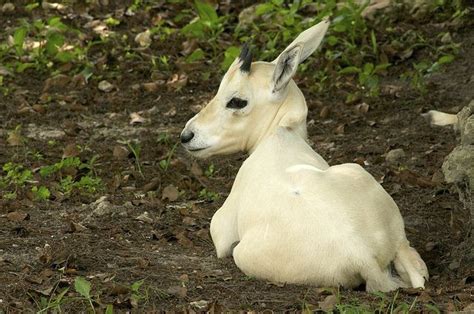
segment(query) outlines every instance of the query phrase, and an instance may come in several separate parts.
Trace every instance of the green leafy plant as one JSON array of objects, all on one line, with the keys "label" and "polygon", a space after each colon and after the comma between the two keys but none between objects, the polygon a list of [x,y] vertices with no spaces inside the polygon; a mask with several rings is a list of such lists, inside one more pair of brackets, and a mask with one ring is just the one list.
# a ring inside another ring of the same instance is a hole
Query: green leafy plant
[{"label": "green leafy plant", "polygon": [[137,170],[141,176],[143,178],[144,178],[140,158],[141,151],[141,147],[139,143],[137,142],[123,141],[119,141],[119,143],[127,145],[127,147],[134,157]]},{"label": "green leafy plant", "polygon": [[131,304],[135,307],[137,307],[139,302],[143,300],[147,300],[148,298],[148,293],[146,289],[144,293],[140,292],[141,288],[144,283],[144,279],[143,279],[133,283],[130,287],[131,294],[130,301],[131,299]]},{"label": "green leafy plant", "polygon": [[[74,30],[62,22],[60,17],[52,17],[46,20],[39,19],[30,23],[23,19],[22,25],[15,29],[12,36],[13,39],[11,49],[7,46],[0,46],[0,56],[5,56],[1,59],[10,59],[15,56],[15,61],[6,63],[8,65],[14,67],[17,72],[22,72],[29,68],[33,67],[37,70],[42,70],[51,69],[54,63],[58,63],[79,62],[85,59],[87,47],[82,47],[76,42],[74,46],[69,39],[70,35],[77,35],[78,31]],[[12,50],[13,56],[8,52]]]},{"label": "green leafy plant", "polygon": [[44,186],[33,186],[31,190],[33,193],[36,200],[38,200],[42,201],[47,200],[50,198],[51,194],[48,188]]},{"label": "green leafy plant", "polygon": [[338,73],[343,74],[347,74],[358,73],[358,81],[360,85],[368,91],[369,95],[373,96],[377,96],[379,91],[379,78],[377,74],[387,69],[391,64],[382,64],[375,66],[371,63],[365,63],[363,67],[359,68],[355,66],[350,66],[343,69]]},{"label": "green leafy plant", "polygon": [[95,312],[95,308],[92,302],[92,298],[90,294],[91,288],[91,283],[82,277],[76,277],[74,283],[74,287],[76,292],[80,294],[84,299],[88,301],[91,309],[94,314]]},{"label": "green leafy plant", "polygon": [[204,173],[206,176],[207,177],[212,177],[214,175],[215,171],[215,166],[212,162],[207,168]]},{"label": "green leafy plant", "polygon": [[173,156],[178,145],[178,141],[177,143],[175,143],[168,153],[166,157],[166,159],[161,160],[159,163],[160,167],[165,171],[167,171],[168,170],[171,163],[171,160]]},{"label": "green leafy plant", "polygon": [[[57,295],[53,297],[53,293],[52,295],[49,299],[43,296],[40,297],[39,303],[37,302],[36,304],[39,309],[38,314],[43,313],[47,313],[51,311],[51,310],[56,311],[60,313],[62,312],[61,307],[61,306],[66,300],[65,296],[66,294],[69,290],[69,288],[65,288]],[[35,300],[34,298],[31,299]]]},{"label": "green leafy plant", "polygon": [[203,188],[199,193],[199,198],[212,202],[218,200],[220,196],[219,195],[217,192],[215,192],[208,190],[205,188]]}]

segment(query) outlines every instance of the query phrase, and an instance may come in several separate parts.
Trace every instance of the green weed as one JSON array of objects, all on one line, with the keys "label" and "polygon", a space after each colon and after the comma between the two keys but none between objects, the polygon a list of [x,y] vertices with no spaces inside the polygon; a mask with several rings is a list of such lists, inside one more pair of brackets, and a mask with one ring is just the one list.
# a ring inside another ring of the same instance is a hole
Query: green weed
[{"label": "green weed", "polygon": [[199,198],[212,202],[218,200],[220,196],[217,192],[210,191],[205,188],[203,188],[199,193]]}]

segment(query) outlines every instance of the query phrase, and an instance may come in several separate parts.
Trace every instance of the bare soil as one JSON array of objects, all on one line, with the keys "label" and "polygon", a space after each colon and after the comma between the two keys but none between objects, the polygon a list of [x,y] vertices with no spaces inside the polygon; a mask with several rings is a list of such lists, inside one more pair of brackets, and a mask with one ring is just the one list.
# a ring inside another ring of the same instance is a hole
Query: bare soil
[{"label": "bare soil", "polygon": [[[163,85],[151,93],[133,85],[149,81],[149,64],[138,61],[120,62],[105,54],[106,61],[113,72],[99,73],[117,87],[111,93],[105,93],[97,89],[98,78],[79,86],[70,80],[60,81],[45,89],[48,75],[31,70],[15,75],[14,92],[0,98],[0,165],[15,159],[32,168],[59,162],[67,144],[78,144],[82,149],[79,155],[85,163],[97,154],[95,170],[105,183],[105,189],[96,195],[73,194],[68,197],[53,196],[51,201],[38,202],[23,194],[16,200],[0,200],[0,309],[6,312],[33,311],[40,296],[49,297],[62,288],[70,286],[76,276],[83,276],[92,282],[96,306],[104,308],[107,303],[120,310],[263,310],[298,310],[325,300],[334,291],[305,286],[287,285],[281,286],[249,278],[238,269],[231,258],[217,259],[208,233],[210,218],[226,198],[244,155],[195,161],[177,145],[167,172],[160,167],[159,161],[167,158],[185,122],[196,113],[197,107],[211,99],[220,82],[217,75],[204,82],[200,77],[199,68],[190,72],[187,85],[178,91]],[[310,92],[311,80],[301,76],[297,78],[308,101],[309,143],[331,164],[358,162],[377,178],[398,204],[405,220],[408,238],[427,263],[431,277],[424,292],[409,289],[387,294],[387,299],[411,304],[416,300],[413,311],[428,311],[426,305],[433,304],[443,312],[463,309],[473,302],[473,265],[467,262],[458,247],[468,234],[469,211],[460,204],[455,188],[440,181],[440,170],[444,157],[455,147],[456,135],[450,128],[431,128],[420,114],[431,108],[454,113],[474,97],[474,31],[461,28],[454,38],[464,44],[455,61],[429,79],[427,95],[416,94],[394,72],[383,79],[380,97],[363,100],[370,106],[367,113],[355,104],[346,104],[344,87],[330,94]],[[143,177],[137,171],[133,153],[118,159],[114,154],[114,147],[123,145],[118,140],[140,140]],[[342,303],[364,304],[373,309],[381,297],[361,291],[338,291]],[[6,133],[20,124],[27,141],[24,146],[9,146]],[[385,153],[396,148],[402,148],[406,154],[401,167],[390,166],[385,160]],[[131,299],[130,284],[142,279],[146,280],[141,291],[145,295],[136,308]],[[63,307],[67,312],[86,308],[86,302],[71,298]],[[24,104],[44,104],[45,111],[21,113],[17,110]],[[203,188],[221,194],[217,201],[207,201],[198,195]],[[176,200],[170,201],[162,191],[172,184],[181,192]],[[145,123],[130,125],[129,113],[144,111]],[[155,48],[171,52],[181,49],[181,42],[166,42]],[[8,220],[6,214],[15,211],[28,212],[28,218],[20,221]],[[98,213],[96,200],[106,196],[105,211]],[[212,163],[216,170],[211,177],[202,174]],[[30,152],[40,152],[45,159],[35,162]],[[0,26],[4,27],[20,15],[0,20]],[[201,300],[209,301],[202,308],[190,303]],[[47,130],[65,131],[56,137],[51,137]],[[156,197],[145,196],[144,190],[155,191]],[[150,220],[136,220],[146,211]],[[169,141],[159,140],[163,133],[169,134]],[[119,31],[128,34],[125,24]],[[329,113],[320,113],[327,105]]]}]

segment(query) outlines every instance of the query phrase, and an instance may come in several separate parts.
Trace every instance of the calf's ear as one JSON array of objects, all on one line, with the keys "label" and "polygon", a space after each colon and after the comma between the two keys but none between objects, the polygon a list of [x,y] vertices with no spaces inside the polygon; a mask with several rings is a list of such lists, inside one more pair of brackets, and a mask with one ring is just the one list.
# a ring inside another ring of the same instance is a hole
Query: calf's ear
[{"label": "calf's ear", "polygon": [[320,45],[329,26],[329,20],[326,19],[316,25],[300,33],[296,39],[271,63],[277,64],[276,65],[273,75],[273,85],[274,83],[273,91],[276,92],[284,88],[296,72],[298,65],[308,58]]}]

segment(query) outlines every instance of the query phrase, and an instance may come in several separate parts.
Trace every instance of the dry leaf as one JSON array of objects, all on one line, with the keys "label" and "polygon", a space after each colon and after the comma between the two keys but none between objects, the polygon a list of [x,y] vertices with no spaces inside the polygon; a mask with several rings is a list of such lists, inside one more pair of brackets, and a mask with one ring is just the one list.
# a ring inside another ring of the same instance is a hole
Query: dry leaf
[{"label": "dry leaf", "polygon": [[11,221],[18,222],[22,221],[27,220],[30,218],[29,214],[22,211],[14,211],[12,212],[11,212],[6,215],[7,219]]},{"label": "dry leaf", "polygon": [[143,89],[148,92],[155,92],[159,89],[160,85],[162,85],[166,82],[162,81],[155,81],[153,82],[143,83]]},{"label": "dry leaf", "polygon": [[46,109],[45,106],[38,104],[36,104],[32,106],[32,109],[36,112],[42,114],[46,113]]},{"label": "dry leaf", "polygon": [[369,111],[369,107],[371,107],[366,103],[365,102],[360,104],[359,104],[355,106],[356,111],[361,114],[365,114]]},{"label": "dry leaf", "polygon": [[137,124],[141,124],[145,122],[145,119],[138,114],[140,113],[134,112],[130,114],[130,120],[131,118],[130,124],[132,125]]},{"label": "dry leaf", "polygon": [[147,30],[143,32],[136,35],[135,40],[135,42],[139,44],[142,47],[148,47],[151,43],[152,42],[151,38],[151,34],[150,30]]},{"label": "dry leaf", "polygon": [[104,80],[100,82],[99,82],[98,86],[99,90],[100,90],[104,92],[109,92],[113,90],[114,89],[114,85],[105,80]]},{"label": "dry leaf", "polygon": [[177,111],[175,107],[173,107],[162,115],[167,116],[174,117],[176,115]]},{"label": "dry leaf", "polygon": [[199,238],[205,240],[210,240],[210,236],[209,231],[208,229],[200,229],[199,231],[195,232],[195,235]]},{"label": "dry leaf", "polygon": [[174,74],[166,83],[166,85],[170,88],[175,90],[179,90],[185,86],[186,86],[188,79],[187,75],[183,74]]},{"label": "dry leaf", "polygon": [[159,177],[154,177],[150,182],[143,186],[142,191],[146,193],[146,192],[154,190],[156,190],[159,186],[161,182],[161,178]]},{"label": "dry leaf", "polygon": [[185,298],[187,295],[187,288],[182,286],[173,286],[167,289],[167,293],[178,297],[181,298]]},{"label": "dry leaf", "polygon": [[191,226],[195,226],[196,224],[196,219],[195,219],[191,217],[184,217],[183,220],[183,224]]},{"label": "dry leaf", "polygon": [[361,13],[361,16],[365,18],[371,19],[372,18],[374,13],[378,10],[384,9],[390,5],[391,0],[372,0],[371,2],[370,0],[370,5],[365,8]]},{"label": "dry leaf", "polygon": [[191,40],[184,41],[182,44],[182,49],[183,47],[182,54],[186,56],[190,54],[196,50],[198,46],[198,42],[197,39],[189,39]]},{"label": "dry leaf", "polygon": [[8,12],[12,12],[16,9],[15,8],[14,4],[8,2],[6,3],[1,7],[1,11],[4,13]]},{"label": "dry leaf", "polygon": [[26,281],[34,284],[41,284],[43,282],[43,278],[40,277],[35,275],[30,275],[25,278]]},{"label": "dry leaf", "polygon": [[345,126],[346,125],[342,124],[340,125],[335,129],[335,133],[340,135],[343,134],[344,134],[345,130]]},{"label": "dry leaf", "polygon": [[150,224],[154,222],[154,220],[150,217],[148,212],[146,211],[140,215],[134,219],[137,219],[135,220],[141,221],[146,223],[150,223]]},{"label": "dry leaf", "polygon": [[190,302],[190,306],[195,309],[195,310],[200,312],[203,311],[207,311],[211,302],[206,300],[202,300],[198,301]]},{"label": "dry leaf", "polygon": [[203,171],[199,164],[195,161],[194,160],[191,166],[191,170],[190,170],[192,174],[198,177],[201,177],[203,175]]},{"label": "dry leaf", "polygon": [[56,3],[51,3],[44,1],[42,1],[42,8],[46,10],[50,9],[54,9],[60,11],[60,12],[64,12],[66,8],[66,6],[62,4]]},{"label": "dry leaf", "polygon": [[179,232],[181,233],[176,234],[176,238],[178,241],[178,243],[185,247],[187,247],[189,248],[194,246],[193,242],[186,236],[185,231]]},{"label": "dry leaf", "polygon": [[7,142],[9,146],[19,146],[23,145],[23,139],[21,135],[19,130],[15,130],[8,133],[8,135]]},{"label": "dry leaf", "polygon": [[167,200],[172,202],[177,200],[179,196],[179,192],[177,188],[173,185],[167,185],[163,190],[161,199],[163,200],[167,199]]},{"label": "dry leaf", "polygon": [[330,109],[329,106],[325,106],[321,109],[320,114],[320,118],[324,119],[328,118],[330,113]]},{"label": "dry leaf", "polygon": [[322,302],[318,302],[320,309],[326,312],[332,311],[337,303],[337,297],[334,295],[328,295]]},{"label": "dry leaf", "polygon": [[86,230],[88,229],[84,226],[78,223],[72,222],[70,222],[70,228],[71,232],[80,232]]},{"label": "dry leaf", "polygon": [[63,152],[62,158],[75,157],[79,156],[79,151],[76,144],[68,144],[65,148]]},{"label": "dry leaf", "polygon": [[115,145],[113,149],[113,157],[117,160],[123,160],[127,159],[129,155],[129,151],[124,147],[119,145]]},{"label": "dry leaf", "polygon": [[186,274],[182,274],[184,275],[181,275],[178,279],[182,282],[189,282],[189,276]]}]

